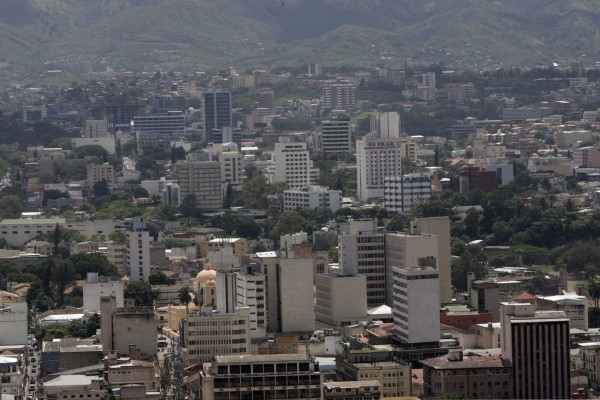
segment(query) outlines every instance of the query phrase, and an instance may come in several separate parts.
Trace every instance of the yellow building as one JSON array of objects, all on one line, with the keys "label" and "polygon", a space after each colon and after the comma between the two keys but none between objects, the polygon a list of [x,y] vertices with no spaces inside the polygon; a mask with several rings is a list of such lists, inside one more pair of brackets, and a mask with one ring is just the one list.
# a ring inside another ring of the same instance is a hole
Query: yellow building
[{"label": "yellow building", "polygon": [[200,236],[196,238],[196,242],[198,245],[200,253],[200,257],[207,257],[209,251],[217,251],[223,248],[228,247],[233,247],[233,255],[244,255],[248,253],[248,241],[244,238],[219,238],[209,239],[204,236]]}]

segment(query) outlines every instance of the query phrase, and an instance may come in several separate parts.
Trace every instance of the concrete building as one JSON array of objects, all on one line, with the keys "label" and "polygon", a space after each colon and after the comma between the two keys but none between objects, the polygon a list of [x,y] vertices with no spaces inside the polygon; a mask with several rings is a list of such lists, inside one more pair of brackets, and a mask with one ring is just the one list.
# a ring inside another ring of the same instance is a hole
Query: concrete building
[{"label": "concrete building", "polygon": [[100,364],[104,358],[102,346],[93,339],[67,338],[58,338],[51,341],[44,341],[42,344],[42,370],[45,375],[51,374],[62,371],[77,369]]},{"label": "concrete building", "polygon": [[120,274],[125,274],[125,268],[127,260],[127,245],[119,243],[111,242],[106,243],[106,256],[108,260],[111,264],[115,265]]},{"label": "concrete building", "polygon": [[350,220],[349,234],[343,234],[338,236],[338,246],[340,270],[343,275],[364,275],[367,279],[367,305],[372,308],[386,303],[386,259],[384,234],[377,232],[377,220]]},{"label": "concrete building", "polygon": [[596,146],[587,146],[583,147],[577,148],[573,150],[573,162],[577,165],[581,167],[588,168],[600,168],[600,149]]},{"label": "concrete building", "polygon": [[5,305],[0,309],[0,346],[23,346],[27,344],[28,324],[28,314],[27,303],[23,301],[24,302],[17,302]]},{"label": "concrete building", "polygon": [[401,123],[400,114],[397,112],[386,112],[379,115],[378,118],[379,121],[378,126],[379,137],[383,139],[392,138],[400,138],[401,134]]},{"label": "concrete building", "polygon": [[231,185],[233,190],[241,190],[241,186],[243,182],[243,174],[242,163],[243,157],[241,153],[232,151],[222,152],[219,156],[219,161],[224,187],[226,190],[227,185]]},{"label": "concrete building", "polygon": [[291,250],[278,253],[274,252],[256,252],[257,260],[261,265],[266,278],[266,288],[268,333],[281,333],[313,332],[315,320],[313,286],[312,257],[295,256]]},{"label": "concrete building", "polygon": [[236,275],[236,303],[237,307],[248,307],[250,319],[249,322],[251,339],[257,339],[266,337],[267,325],[266,279],[260,264],[250,264],[248,265],[243,265],[240,270]]},{"label": "concrete building", "polygon": [[163,200],[164,204],[177,207],[181,206],[181,194],[180,187],[178,183],[170,183],[166,185],[166,189],[163,194]]},{"label": "concrete building", "polygon": [[250,312],[248,307],[237,308],[234,313],[222,314],[213,312],[212,307],[203,307],[198,311],[190,314],[180,322],[179,333],[179,344],[181,348],[182,356],[185,365],[201,364],[211,361],[215,356],[234,355],[238,356],[250,354]]},{"label": "concrete building", "polygon": [[114,136],[106,136],[108,137],[92,138],[85,137],[83,138],[73,138],[71,144],[72,142],[72,148],[76,148],[84,146],[99,146],[105,149],[110,156],[116,153],[116,144]]},{"label": "concrete building", "polygon": [[585,342],[583,343],[579,343],[579,347],[580,357],[583,364],[583,368],[582,370],[588,378],[589,385],[594,389],[598,389],[600,386],[600,342]]},{"label": "concrete building", "polygon": [[87,138],[104,138],[109,137],[108,125],[108,121],[105,119],[96,120],[94,119],[86,119],[84,122],[84,126],[82,130],[82,137]]},{"label": "concrete building", "polygon": [[217,89],[213,89],[203,93],[204,107],[204,128],[207,142],[216,142],[212,136],[212,132],[216,131],[220,133],[221,129],[225,127],[232,127],[231,96],[231,92],[227,90]]},{"label": "concrete building", "polygon": [[356,400],[377,400],[382,398],[382,385],[376,380],[369,380],[367,381],[357,381],[335,382],[324,382],[322,386],[323,395],[323,399],[333,399]]},{"label": "concrete building", "polygon": [[179,180],[181,202],[185,202],[188,196],[194,196],[196,209],[206,212],[221,210],[223,203],[223,199],[222,176],[219,162],[215,161],[188,161],[179,161],[175,167]]},{"label": "concrete building", "polygon": [[551,310],[564,311],[569,320],[569,325],[570,329],[578,329],[586,331],[588,330],[588,299],[584,296],[578,295],[575,293],[563,293],[562,295],[544,296],[537,296],[535,303],[537,310]]},{"label": "concrete building", "polygon": [[435,87],[436,85],[436,76],[435,72],[428,72],[421,75],[422,79],[422,85],[428,87]]},{"label": "concrete building", "polygon": [[307,209],[328,209],[333,213],[337,211],[341,208],[342,200],[342,190],[332,190],[324,186],[312,185],[303,188],[293,189],[288,189],[283,192],[283,211],[287,212],[298,208]]},{"label": "concrete building", "polygon": [[511,164],[502,164],[495,163],[484,166],[484,171],[495,171],[499,186],[504,186],[514,181],[514,166]]},{"label": "concrete building", "polygon": [[318,174],[318,169],[314,168],[309,152],[304,142],[281,141],[276,143],[267,170],[270,183],[285,182],[289,188],[300,188],[308,186],[317,182]]},{"label": "concrete building", "polygon": [[432,192],[431,177],[423,174],[409,174],[401,176],[386,176],[384,179],[384,204],[385,208],[392,212],[407,213],[412,211],[413,207],[424,201],[428,201],[431,197]]},{"label": "concrete building", "polygon": [[37,218],[35,219],[4,219],[0,224],[0,238],[4,238],[9,246],[22,247],[29,241],[37,237],[55,231],[57,224],[62,227],[65,223],[65,218]]},{"label": "concrete building", "polygon": [[422,267],[407,267],[403,268],[393,267],[393,310],[395,330],[400,340],[404,343],[410,344],[425,343],[437,343],[440,339],[440,324],[439,311],[440,307],[439,292],[439,274],[437,270],[431,267],[424,266]]},{"label": "concrete building", "polygon": [[110,189],[112,189],[115,183],[114,172],[113,166],[108,163],[104,163],[102,164],[88,164],[86,168],[87,170],[87,179],[86,183],[89,188],[93,188],[94,184],[102,181],[106,181]]},{"label": "concrete building", "polygon": [[88,272],[83,288],[83,309],[85,312],[100,313],[100,297],[114,296],[116,300],[116,307],[124,307],[124,283],[119,278],[99,277],[97,272]]},{"label": "concrete building", "polygon": [[396,138],[383,138],[379,137],[375,134],[368,134],[356,142],[357,172],[357,196],[362,201],[384,197],[384,182],[385,177],[394,177],[401,176],[401,153],[400,140]]},{"label": "concrete building", "polygon": [[321,399],[321,377],[317,363],[303,354],[271,354],[262,355],[218,356],[200,371],[200,386],[197,398],[204,400],[226,400],[239,398],[240,393],[252,393],[252,398],[271,399]]},{"label": "concrete building", "polygon": [[490,280],[477,280],[471,282],[468,289],[469,291],[469,302],[471,306],[474,309],[480,312],[488,312],[492,313],[493,321],[500,321],[500,304],[501,298],[498,283]]},{"label": "concrete building", "polygon": [[308,243],[308,236],[306,232],[297,232],[297,233],[282,235],[280,237],[280,249],[293,250],[294,245],[299,245]]},{"label": "concrete building", "polygon": [[133,123],[132,130],[143,135],[159,135],[163,136],[167,139],[183,136],[185,131],[185,115],[179,111],[173,111],[166,114],[156,115],[137,116],[133,118]]},{"label": "concrete building", "polygon": [[158,323],[153,307],[136,307],[132,301],[126,301],[124,308],[117,308],[115,297],[104,297],[100,299],[101,311],[101,341],[104,354],[106,355],[113,351],[123,355],[128,355],[130,351],[130,346],[134,344],[141,353],[151,357],[156,355],[157,343],[157,331]]},{"label": "concrete building", "polygon": [[119,357],[113,352],[106,357],[106,361],[105,372],[108,385],[111,389],[118,388],[125,386],[140,386],[144,388],[143,393],[145,398],[151,398],[145,394],[148,392],[160,392],[160,372],[154,361],[144,360],[138,358],[134,353],[128,357]]},{"label": "concrete building", "polygon": [[127,249],[126,272],[132,282],[147,281],[150,273],[150,239],[149,232],[146,228],[146,220],[142,217],[134,217],[131,230],[127,232]]},{"label": "concrete building", "polygon": [[326,325],[334,327],[347,326],[353,325],[365,320],[367,315],[367,298],[366,293],[367,279],[364,275],[345,276],[337,274],[316,274],[316,297],[315,314],[317,322]]},{"label": "concrete building", "polygon": [[452,302],[451,267],[450,227],[450,222],[448,217],[438,217],[418,218],[411,223],[411,233],[425,235],[434,235],[438,237],[438,248],[437,267],[439,274],[440,291],[439,289],[440,300],[443,304]]},{"label": "concrete building", "polygon": [[355,97],[356,88],[354,85],[348,82],[342,82],[334,84],[323,86],[322,93],[323,106],[325,109],[338,110],[345,110],[349,112],[355,108],[356,104],[356,95]]},{"label": "concrete building", "polygon": [[340,115],[334,119],[322,121],[320,140],[319,142],[321,151],[326,154],[331,153],[352,153],[352,139],[350,127],[351,118],[345,115]]},{"label": "concrete building", "polygon": [[527,303],[501,303],[501,351],[502,357],[510,361],[513,367],[513,380],[514,390],[511,397],[518,399],[541,398],[570,398],[570,357],[569,320],[563,311],[536,311],[534,305]]},{"label": "concrete building", "polygon": [[163,177],[159,178],[161,179],[147,180],[143,180],[140,182],[140,186],[147,191],[149,196],[153,196],[157,194],[160,194],[166,191],[166,188],[169,183],[176,183],[176,180],[170,180]]},{"label": "concrete building", "polygon": [[230,314],[235,313],[237,306],[236,283],[236,275],[230,267],[217,271],[216,278],[216,311],[220,314]]},{"label": "concrete building", "polygon": [[448,396],[483,399],[503,399],[511,398],[513,392],[512,379],[512,369],[509,361],[497,356],[469,355],[463,355],[462,350],[451,350],[449,354],[439,357],[422,360],[423,368],[423,396],[436,398]]}]

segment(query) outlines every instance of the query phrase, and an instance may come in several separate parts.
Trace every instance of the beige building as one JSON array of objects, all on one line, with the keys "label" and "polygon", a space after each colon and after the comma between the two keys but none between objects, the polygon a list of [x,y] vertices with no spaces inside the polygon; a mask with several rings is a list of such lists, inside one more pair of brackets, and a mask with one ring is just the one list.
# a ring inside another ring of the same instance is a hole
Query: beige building
[{"label": "beige building", "polygon": [[115,350],[119,354],[129,354],[131,345],[134,345],[144,354],[151,357],[156,355],[157,343],[157,333],[158,323],[153,307],[136,307],[131,299],[125,300],[125,307],[119,309],[116,305],[116,301],[114,296],[102,297],[100,301],[101,317],[101,339],[103,350],[105,355]]},{"label": "beige building", "polygon": [[318,365],[313,360],[302,354],[272,354],[264,355],[217,356],[211,364],[205,365],[200,374],[200,386],[197,398],[204,400],[231,400],[240,398],[240,393],[252,394],[251,398],[270,399],[321,399],[321,376],[318,370]]},{"label": "beige building", "polygon": [[177,163],[175,168],[179,179],[181,201],[184,203],[189,196],[195,196],[195,208],[204,212],[221,210],[223,199],[222,180],[220,164],[216,161],[182,161]]},{"label": "beige building", "polygon": [[87,185],[89,188],[93,188],[94,184],[98,182],[105,181],[107,182],[109,188],[113,188],[115,181],[114,170],[113,166],[108,163],[104,163],[102,164],[88,164],[86,168],[87,168]]},{"label": "beige building", "polygon": [[368,380],[364,381],[329,382],[324,382],[322,386],[323,399],[363,400],[376,400],[381,399],[381,394],[382,390],[380,382],[376,380]]},{"label": "beige building", "polygon": [[[315,316],[318,323],[334,327],[353,325],[367,318],[367,302],[366,291],[367,279],[364,275],[345,276],[337,274],[318,274],[316,277],[316,297]],[[347,295],[351,292],[352,296]]]},{"label": "beige building", "polygon": [[207,257],[209,252],[213,251],[217,251],[222,249],[226,247],[233,247],[233,255],[244,255],[248,253],[248,243],[247,239],[243,238],[220,238],[208,239],[205,237],[200,237],[199,244],[201,257]]},{"label": "beige building", "polygon": [[313,283],[313,268],[312,257],[295,255],[293,251],[283,251],[278,254],[277,252],[256,252],[257,260],[262,266],[266,278],[267,320],[269,333],[288,333],[313,332],[315,320]]},{"label": "beige building", "polygon": [[362,362],[356,362],[352,363],[338,358],[336,361],[337,374],[344,380],[359,381],[378,381],[381,385],[381,391],[382,397],[401,397],[410,396],[411,392],[411,371],[410,366],[406,364],[402,364],[392,361]]},{"label": "beige building", "polygon": [[126,262],[127,248],[126,244],[117,243],[113,242],[108,242],[106,248],[106,254],[108,261],[114,265],[118,270],[123,275]]},{"label": "beige building", "polygon": [[142,385],[146,392],[154,392],[160,390],[160,383],[159,372],[156,364],[152,361],[141,360],[128,357],[124,358],[117,358],[116,353],[109,353],[106,363],[107,379],[108,384],[112,388],[131,385]]},{"label": "beige building", "polygon": [[182,320],[180,328],[180,338],[182,354],[185,365],[191,365],[205,363],[217,356],[250,354],[250,313],[248,307],[237,308],[235,313],[225,314],[213,313],[212,307],[203,307],[198,311],[189,315],[186,319]]}]

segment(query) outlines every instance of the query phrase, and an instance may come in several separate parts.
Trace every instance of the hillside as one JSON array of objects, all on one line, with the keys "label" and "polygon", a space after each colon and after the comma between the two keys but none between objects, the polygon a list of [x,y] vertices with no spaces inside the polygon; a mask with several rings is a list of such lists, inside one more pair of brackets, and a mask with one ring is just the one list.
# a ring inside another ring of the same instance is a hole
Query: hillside
[{"label": "hillside", "polygon": [[320,62],[330,65],[387,63],[401,65],[408,59],[420,63],[443,62],[451,66],[475,68],[509,65],[527,66],[583,58],[594,62],[600,47],[600,10],[594,0],[504,0],[488,1],[466,0],[442,1],[378,0],[170,0],[4,0],[0,17],[0,61],[8,62],[21,69],[40,70],[54,67],[82,71],[100,68],[107,62],[120,67],[139,69],[174,68],[192,70],[233,65],[240,67],[262,65],[300,65],[309,62]]}]

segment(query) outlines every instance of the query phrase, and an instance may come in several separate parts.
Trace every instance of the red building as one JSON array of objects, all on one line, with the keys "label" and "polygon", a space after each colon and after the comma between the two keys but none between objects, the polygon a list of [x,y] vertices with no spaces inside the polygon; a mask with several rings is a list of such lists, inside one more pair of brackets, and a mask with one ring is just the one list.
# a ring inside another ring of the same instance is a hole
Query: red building
[{"label": "red building", "polygon": [[495,171],[481,171],[479,167],[469,167],[463,169],[457,173],[457,175],[451,178],[451,189],[464,195],[468,196],[470,192],[476,191],[491,192],[498,188],[498,179]]}]

